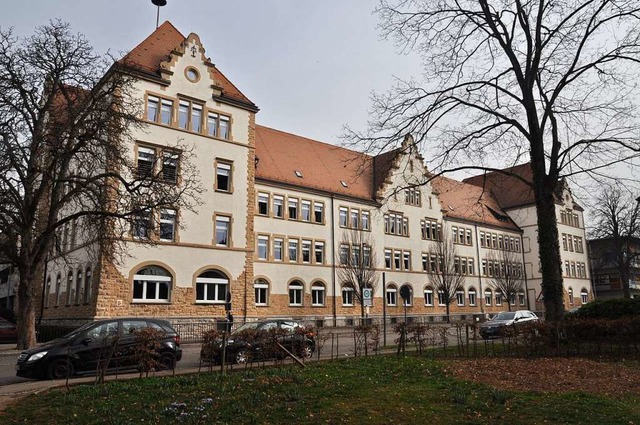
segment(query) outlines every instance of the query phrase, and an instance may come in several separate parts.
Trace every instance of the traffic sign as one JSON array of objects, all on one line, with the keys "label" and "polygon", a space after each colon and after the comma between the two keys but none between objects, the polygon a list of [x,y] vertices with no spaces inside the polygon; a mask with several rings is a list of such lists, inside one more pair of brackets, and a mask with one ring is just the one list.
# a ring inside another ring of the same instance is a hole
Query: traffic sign
[{"label": "traffic sign", "polygon": [[373,290],[370,288],[364,288],[362,294],[363,292],[363,305],[366,307],[371,307],[373,304]]}]

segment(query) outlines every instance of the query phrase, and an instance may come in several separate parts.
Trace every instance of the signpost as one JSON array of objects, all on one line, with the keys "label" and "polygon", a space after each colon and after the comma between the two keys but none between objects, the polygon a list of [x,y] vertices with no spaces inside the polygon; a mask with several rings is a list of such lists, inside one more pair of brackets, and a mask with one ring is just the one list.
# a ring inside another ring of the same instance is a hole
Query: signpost
[{"label": "signpost", "polygon": [[363,291],[363,302],[365,307],[372,307],[373,305],[373,290],[370,288],[364,288]]}]

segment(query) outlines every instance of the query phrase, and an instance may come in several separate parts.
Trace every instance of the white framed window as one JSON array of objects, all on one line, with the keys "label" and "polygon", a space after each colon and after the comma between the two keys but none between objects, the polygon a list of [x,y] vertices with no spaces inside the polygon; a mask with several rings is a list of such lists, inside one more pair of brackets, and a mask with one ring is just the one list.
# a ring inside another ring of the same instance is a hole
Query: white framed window
[{"label": "white framed window", "polygon": [[273,244],[273,259],[276,261],[282,261],[283,259],[283,239],[277,238],[275,238]]},{"label": "white framed window", "polygon": [[342,289],[342,302],[343,306],[353,306],[354,304],[354,292],[353,288],[345,286],[343,286]]},{"label": "white framed window", "polygon": [[219,116],[217,113],[209,112],[207,116],[207,135],[214,137],[217,137],[219,130],[218,131],[219,121]]},{"label": "white framed window", "polygon": [[500,306],[502,305],[503,295],[500,291],[496,291],[495,296],[495,304],[496,306]]},{"label": "white framed window", "polygon": [[437,293],[438,295],[438,305],[441,306],[445,306],[446,304],[446,299],[444,291],[440,290],[439,289]]},{"label": "white framed window", "polygon": [[569,304],[572,305],[574,304],[573,298],[574,294],[573,295],[573,290],[570,286],[568,289],[568,292]]},{"label": "white framed window", "polygon": [[323,223],[324,221],[324,204],[320,202],[314,202],[314,222],[317,223]]},{"label": "white framed window", "polygon": [[288,201],[288,218],[291,220],[297,220],[298,218],[298,199],[294,198],[289,198]]},{"label": "white framed window", "polygon": [[257,279],[254,284],[255,296],[255,302],[256,306],[264,306],[268,305],[268,298],[269,286],[267,282],[263,279]]},{"label": "white framed window", "polygon": [[346,244],[341,244],[339,250],[339,256],[340,264],[343,265],[347,265],[349,262],[349,252],[350,246]]},{"label": "white framed window", "polygon": [[289,239],[288,242],[288,254],[289,262],[297,262],[298,260],[298,240],[294,239]]},{"label": "white framed window", "polygon": [[433,296],[433,289],[430,287],[428,287],[424,289],[424,296],[425,306],[433,306],[433,301],[434,303]]},{"label": "white framed window", "polygon": [[369,211],[363,211],[361,212],[361,216],[362,230],[366,231],[370,230],[370,215]]},{"label": "white framed window", "polygon": [[312,242],[309,240],[302,240],[301,247],[301,252],[302,262],[307,264],[311,262],[311,252]]},{"label": "white framed window", "polygon": [[90,267],[87,267],[85,272],[84,287],[84,303],[87,304],[91,301],[92,295],[92,271]]},{"label": "white framed window", "polygon": [[348,221],[347,223],[348,217],[348,209],[345,207],[340,207],[339,210],[339,226],[342,227],[347,227]]},{"label": "white framed window", "polygon": [[474,288],[470,288],[468,292],[469,305],[472,306],[476,306],[477,298],[476,294],[476,290]]},{"label": "white framed window", "polygon": [[163,152],[162,159],[162,178],[164,182],[171,183],[176,183],[178,178],[178,173],[179,155],[175,153],[171,152]]},{"label": "white framed window", "polygon": [[216,162],[216,185],[215,190],[223,192],[232,192],[232,164],[229,162]]},{"label": "white framed window", "polygon": [[584,304],[588,303],[588,292],[587,290],[583,288],[581,291],[581,303]]},{"label": "white framed window", "polygon": [[304,221],[309,222],[311,219],[311,201],[303,200],[301,202],[301,220]]},{"label": "white framed window", "polygon": [[485,298],[485,305],[487,306],[491,306],[492,304],[493,294],[491,290],[487,289],[484,294]]},{"label": "white framed window", "polygon": [[226,302],[229,285],[229,279],[222,272],[215,270],[208,270],[196,277],[196,303],[216,303],[220,304]]},{"label": "white framed window", "polygon": [[133,302],[158,303],[169,303],[172,284],[172,278],[169,272],[163,268],[158,266],[147,266],[140,270],[134,275],[133,290]]},{"label": "white framed window", "polygon": [[149,121],[154,121],[154,122],[158,120],[159,113],[160,99],[154,96],[147,96],[147,102],[146,119]]},{"label": "white framed window", "polygon": [[390,306],[396,306],[397,304],[397,288],[393,285],[389,285],[386,290],[386,295],[387,305]]},{"label": "white framed window", "polygon": [[174,108],[172,100],[162,99],[161,103],[161,107],[160,122],[166,125],[171,125],[173,120],[173,110]]},{"label": "white framed window", "polygon": [[75,299],[75,303],[76,305],[80,305],[82,300],[82,285],[83,271],[82,269],[78,269],[76,275],[76,284],[75,282],[76,289],[75,294],[76,298]]},{"label": "white framed window", "polygon": [[407,271],[411,270],[411,253],[407,251],[404,251],[403,254],[403,268],[406,272]]},{"label": "white framed window", "polygon": [[402,285],[401,289],[400,290],[402,294],[402,288],[405,287],[409,289],[409,295],[408,299],[403,299],[403,306],[412,306],[413,304],[413,291],[411,286],[409,285]]},{"label": "white framed window", "polygon": [[274,195],[273,200],[273,207],[274,217],[277,218],[284,218],[284,197],[279,195]]},{"label": "white framed window", "polygon": [[294,281],[289,284],[289,306],[303,306],[303,284],[299,281]]},{"label": "white framed window", "polygon": [[263,235],[259,235],[258,238],[258,250],[257,252],[259,261],[260,260],[268,260],[269,244],[269,236]]},{"label": "white framed window", "polygon": [[147,239],[150,237],[152,228],[151,215],[151,210],[140,211],[133,219],[132,237],[140,239]]},{"label": "white framed window", "polygon": [[460,289],[459,288],[456,292],[456,297],[457,305],[460,306],[464,306],[465,304],[465,297],[464,290]]},{"label": "white framed window", "polygon": [[390,249],[386,249],[384,250],[385,268],[387,269],[391,269],[392,265],[392,250]]},{"label": "white framed window", "polygon": [[325,288],[324,284],[317,282],[313,283],[311,288],[312,302],[312,306],[324,306],[325,302]]},{"label": "white framed window", "polygon": [[160,240],[162,241],[175,242],[176,218],[176,211],[171,209],[162,209],[160,212]]},{"label": "white framed window", "polygon": [[525,306],[526,302],[525,295],[523,292],[519,292],[521,293],[518,293],[518,301],[520,306]]},{"label": "white framed window", "polygon": [[148,177],[152,176],[154,172],[155,164],[156,153],[155,149],[141,146],[137,146],[137,171],[138,177]]},{"label": "white framed window", "polygon": [[258,195],[258,214],[267,216],[269,213],[269,194],[260,192]]},{"label": "white framed window", "polygon": [[72,288],[74,288],[74,276],[73,271],[69,270],[67,277],[66,300],[66,306],[70,306],[73,298],[72,295]]},{"label": "white framed window", "polygon": [[220,116],[219,131],[219,138],[227,140],[230,139],[230,118],[226,116],[222,115]]},{"label": "white framed window", "polygon": [[360,225],[360,221],[359,219],[360,215],[358,210],[352,209],[350,212],[350,227],[353,229],[359,229]]},{"label": "white framed window", "polygon": [[226,216],[216,216],[216,246],[230,246],[230,217]]},{"label": "white framed window", "polygon": [[325,246],[324,242],[319,241],[315,241],[314,245],[314,249],[315,263],[318,264],[324,264],[324,246]]}]

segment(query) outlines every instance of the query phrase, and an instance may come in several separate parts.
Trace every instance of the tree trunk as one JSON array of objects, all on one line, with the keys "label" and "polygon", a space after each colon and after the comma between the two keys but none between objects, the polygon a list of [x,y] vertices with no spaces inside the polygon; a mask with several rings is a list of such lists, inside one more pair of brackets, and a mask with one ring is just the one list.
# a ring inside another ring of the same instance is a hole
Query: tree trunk
[{"label": "tree trunk", "polygon": [[41,284],[35,281],[42,275],[39,273],[35,273],[33,267],[19,268],[18,301],[17,321],[18,333],[17,349],[26,349],[34,347],[36,343],[35,321],[36,317],[36,302],[37,298],[36,294],[39,287],[41,290]]},{"label": "tree trunk", "polygon": [[562,321],[564,315],[562,265],[560,250],[559,238],[553,193],[553,189],[546,185],[536,188],[536,204],[538,231],[539,256],[542,270],[542,290],[545,308],[545,318],[549,321]]},{"label": "tree trunk", "polygon": [[446,306],[446,313],[447,323],[450,323],[450,303],[447,303]]},{"label": "tree trunk", "polygon": [[[619,264],[619,271],[620,277],[623,293],[624,299],[631,299],[629,280],[630,270],[630,263],[628,258],[623,258]],[[624,247],[628,249],[625,252],[627,257],[629,256],[628,247]]]}]

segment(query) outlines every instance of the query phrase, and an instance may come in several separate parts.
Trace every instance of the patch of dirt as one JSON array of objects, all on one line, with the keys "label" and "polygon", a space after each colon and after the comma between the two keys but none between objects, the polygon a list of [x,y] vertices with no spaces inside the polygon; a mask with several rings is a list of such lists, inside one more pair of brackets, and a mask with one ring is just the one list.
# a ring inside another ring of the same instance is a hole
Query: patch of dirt
[{"label": "patch of dirt", "polygon": [[633,393],[640,394],[640,367],[636,363],[630,364],[623,362],[601,362],[592,360],[573,358],[541,358],[529,359],[507,358],[482,358],[474,359],[451,360],[445,363],[445,370],[460,379],[486,384],[496,388],[521,391],[560,392],[571,392],[578,391],[611,396]]}]

